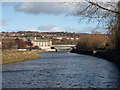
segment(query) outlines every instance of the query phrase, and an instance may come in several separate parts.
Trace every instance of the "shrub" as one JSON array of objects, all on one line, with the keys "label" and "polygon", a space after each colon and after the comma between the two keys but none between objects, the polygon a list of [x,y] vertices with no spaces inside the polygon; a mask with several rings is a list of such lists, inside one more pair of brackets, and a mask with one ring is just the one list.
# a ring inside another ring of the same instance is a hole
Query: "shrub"
[{"label": "shrub", "polygon": [[39,47],[38,46],[34,46],[34,47],[31,48],[33,49],[39,49]]},{"label": "shrub", "polygon": [[105,35],[97,34],[93,34],[88,37],[79,38],[81,39],[78,41],[77,48],[81,50],[91,50],[99,48],[104,48],[106,44],[107,40],[107,36]]}]

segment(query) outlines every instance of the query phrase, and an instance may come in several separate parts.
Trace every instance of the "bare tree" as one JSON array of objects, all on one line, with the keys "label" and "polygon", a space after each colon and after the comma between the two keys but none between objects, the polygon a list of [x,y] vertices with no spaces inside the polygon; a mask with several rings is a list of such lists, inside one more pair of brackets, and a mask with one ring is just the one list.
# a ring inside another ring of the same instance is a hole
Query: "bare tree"
[{"label": "bare tree", "polygon": [[15,40],[15,44],[19,50],[20,49],[26,48],[26,42],[22,39],[16,38]]},{"label": "bare tree", "polygon": [[89,0],[84,0],[87,1],[83,3],[83,1],[81,4],[81,2],[76,5],[81,7],[83,4],[83,9],[79,9],[76,14],[76,15],[80,15],[81,16],[80,20],[87,19],[89,23],[90,22],[98,20],[97,21],[97,27],[103,27],[107,29],[109,29],[109,34],[111,35],[115,35],[111,37],[113,38],[114,36],[114,42],[116,50],[120,51],[120,1],[118,2],[100,2]]}]

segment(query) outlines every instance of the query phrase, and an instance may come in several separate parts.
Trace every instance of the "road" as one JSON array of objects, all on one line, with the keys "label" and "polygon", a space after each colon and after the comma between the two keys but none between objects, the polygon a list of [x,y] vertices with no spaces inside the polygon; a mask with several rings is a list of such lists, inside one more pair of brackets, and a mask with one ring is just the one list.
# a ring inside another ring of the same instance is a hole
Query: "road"
[{"label": "road", "polygon": [[60,51],[62,52],[53,52],[41,53],[39,54],[43,57],[34,60],[30,60],[26,61],[3,65],[3,69],[2,74],[3,72],[3,78],[2,82],[3,88],[49,88],[47,87],[52,88],[116,88],[120,87],[119,80],[119,75],[120,77],[119,71],[115,65],[110,62],[106,61],[106,60],[95,57],[90,56],[86,55],[70,53],[65,51]]}]

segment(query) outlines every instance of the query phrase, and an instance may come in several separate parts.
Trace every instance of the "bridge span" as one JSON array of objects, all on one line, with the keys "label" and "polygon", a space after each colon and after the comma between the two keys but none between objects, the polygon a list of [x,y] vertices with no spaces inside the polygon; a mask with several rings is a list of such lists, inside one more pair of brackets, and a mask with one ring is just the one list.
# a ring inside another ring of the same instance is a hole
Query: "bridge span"
[{"label": "bridge span", "polygon": [[73,46],[74,47],[77,45],[52,45],[52,48],[59,50],[71,50]]}]

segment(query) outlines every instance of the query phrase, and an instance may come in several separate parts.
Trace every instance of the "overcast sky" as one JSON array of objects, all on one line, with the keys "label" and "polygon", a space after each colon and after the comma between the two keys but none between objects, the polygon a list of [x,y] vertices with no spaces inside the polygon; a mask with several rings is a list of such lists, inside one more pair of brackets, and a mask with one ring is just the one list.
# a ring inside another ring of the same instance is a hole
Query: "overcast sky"
[{"label": "overcast sky", "polygon": [[78,7],[75,6],[77,5],[65,3],[46,2],[30,2],[32,3],[26,2],[16,3],[10,2],[12,3],[8,2],[10,3],[2,3],[2,14],[3,16],[1,20],[3,23],[0,22],[0,26],[1,24],[3,26],[2,31],[10,31],[8,32],[15,31],[31,31],[48,32],[62,32],[60,31],[69,32],[75,32],[86,33],[90,33],[96,26],[96,22],[90,23],[86,23],[85,20],[79,23],[80,16],[75,16],[76,11],[82,8],[82,6],[78,8]]}]

